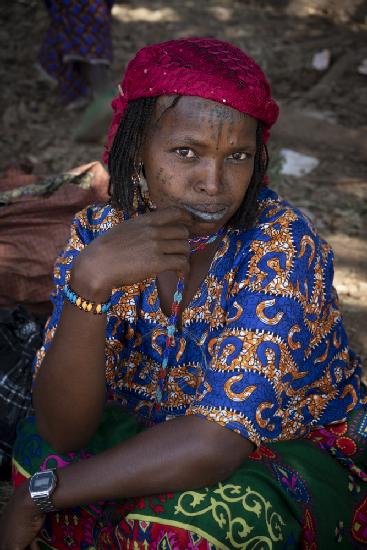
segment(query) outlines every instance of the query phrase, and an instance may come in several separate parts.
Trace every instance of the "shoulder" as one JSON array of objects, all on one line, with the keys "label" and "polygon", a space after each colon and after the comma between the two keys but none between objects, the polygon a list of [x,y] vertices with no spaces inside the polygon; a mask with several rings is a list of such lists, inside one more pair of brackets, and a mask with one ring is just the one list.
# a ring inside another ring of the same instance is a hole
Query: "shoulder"
[{"label": "shoulder", "polygon": [[266,188],[259,194],[259,209],[255,227],[248,231],[238,232],[237,239],[242,243],[237,245],[242,251],[243,260],[254,255],[258,257],[273,255],[278,257],[282,256],[284,261],[287,259],[295,265],[303,256],[307,256],[311,263],[318,253],[325,259],[332,254],[330,246],[320,236],[309,218],[300,210],[281,198],[278,194],[270,189]]},{"label": "shoulder", "polygon": [[93,204],[86,207],[75,215],[72,225],[72,235],[76,233],[83,243],[87,244],[101,234],[107,231],[116,225],[122,222],[128,218],[127,214],[107,203],[108,204]]},{"label": "shoulder", "polygon": [[237,290],[245,288],[250,291],[257,291],[292,296],[298,293],[298,288],[307,279],[306,284],[311,288],[320,280],[325,289],[331,290],[333,275],[333,255],[330,247],[318,234],[312,223],[301,211],[282,199],[273,190],[266,189],[261,192],[259,199],[259,213],[255,227],[249,231],[237,232],[237,255],[235,259],[236,279],[239,286]]},{"label": "shoulder", "polygon": [[258,233],[262,233],[266,235],[281,234],[285,231],[291,231],[294,239],[297,239],[298,235],[306,233],[312,235],[315,239],[319,239],[316,229],[309,218],[299,209],[280,197],[275,191],[267,188],[260,193],[259,200],[259,210],[255,229]]}]

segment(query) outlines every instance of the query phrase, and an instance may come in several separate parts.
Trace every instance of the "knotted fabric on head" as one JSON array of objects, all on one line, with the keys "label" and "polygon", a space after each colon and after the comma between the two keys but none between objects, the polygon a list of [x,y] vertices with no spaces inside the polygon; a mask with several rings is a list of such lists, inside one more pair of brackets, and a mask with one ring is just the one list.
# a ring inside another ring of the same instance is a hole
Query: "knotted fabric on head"
[{"label": "knotted fabric on head", "polygon": [[119,87],[119,95],[112,101],[113,117],[103,160],[107,163],[110,149],[128,102],[139,98],[166,95],[177,95],[196,96],[222,103],[262,121],[264,125],[264,142],[268,139],[270,127],[277,121],[279,109],[271,94],[271,88],[264,74],[255,61],[238,48],[229,43],[215,39],[190,38],[169,41],[145,47],[139,51],[129,63],[123,79]]}]

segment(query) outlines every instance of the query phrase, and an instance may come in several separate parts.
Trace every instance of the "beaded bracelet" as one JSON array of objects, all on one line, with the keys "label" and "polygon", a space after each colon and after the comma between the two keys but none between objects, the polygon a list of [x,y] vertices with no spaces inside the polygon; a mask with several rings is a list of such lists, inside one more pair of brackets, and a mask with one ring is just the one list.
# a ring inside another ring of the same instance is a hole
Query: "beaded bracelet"
[{"label": "beaded bracelet", "polygon": [[66,283],[63,289],[64,295],[70,303],[76,306],[80,309],[84,311],[99,315],[106,313],[110,309],[111,305],[111,300],[104,303],[97,303],[86,299],[75,293],[70,287],[68,283]]}]

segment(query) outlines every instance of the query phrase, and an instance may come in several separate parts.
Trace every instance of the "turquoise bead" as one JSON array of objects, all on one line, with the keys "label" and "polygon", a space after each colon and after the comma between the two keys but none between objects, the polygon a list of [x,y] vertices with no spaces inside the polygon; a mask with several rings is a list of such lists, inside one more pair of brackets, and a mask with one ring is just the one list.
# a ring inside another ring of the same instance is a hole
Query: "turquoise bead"
[{"label": "turquoise bead", "polygon": [[176,291],[174,295],[174,300],[176,303],[180,303],[182,300],[182,293]]}]

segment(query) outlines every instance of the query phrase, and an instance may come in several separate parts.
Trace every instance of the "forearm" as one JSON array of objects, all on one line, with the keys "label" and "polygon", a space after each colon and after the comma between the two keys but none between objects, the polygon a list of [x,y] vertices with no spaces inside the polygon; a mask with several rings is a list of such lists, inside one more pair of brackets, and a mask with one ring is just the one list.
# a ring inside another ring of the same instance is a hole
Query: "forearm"
[{"label": "forearm", "polygon": [[59,477],[59,484],[53,499],[55,507],[64,508],[96,501],[147,495],[170,491],[181,491],[206,486],[226,478],[236,469],[253,449],[252,444],[227,429],[197,417],[181,417],[151,428],[129,440],[96,456],[58,471]]},{"label": "forearm", "polygon": [[84,312],[69,303],[65,303],[55,336],[41,367],[35,383],[33,398],[38,428],[41,435],[58,451],[74,450],[81,447],[95,431],[100,420],[105,400],[105,343],[106,315],[99,316]]}]

